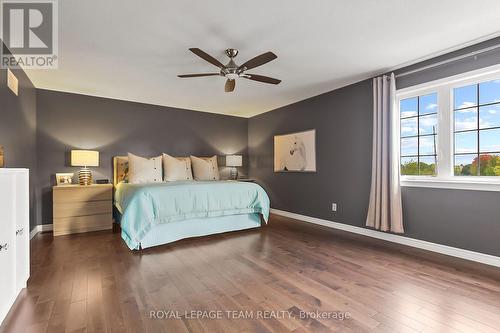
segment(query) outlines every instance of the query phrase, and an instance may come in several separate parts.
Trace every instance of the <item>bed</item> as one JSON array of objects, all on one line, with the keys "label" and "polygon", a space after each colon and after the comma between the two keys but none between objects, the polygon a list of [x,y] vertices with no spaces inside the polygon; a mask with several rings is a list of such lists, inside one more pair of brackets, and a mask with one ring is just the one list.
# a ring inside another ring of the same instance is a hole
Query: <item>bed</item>
[{"label": "bed", "polygon": [[182,239],[226,232],[260,227],[263,223],[267,223],[269,215],[269,199],[265,191],[258,184],[250,182],[226,181],[182,181],[147,184],[129,184],[126,180],[128,168],[128,158],[123,156],[118,156],[113,159],[114,171],[114,203],[118,212],[116,221],[120,224],[122,238],[131,250],[138,250],[169,243]]}]

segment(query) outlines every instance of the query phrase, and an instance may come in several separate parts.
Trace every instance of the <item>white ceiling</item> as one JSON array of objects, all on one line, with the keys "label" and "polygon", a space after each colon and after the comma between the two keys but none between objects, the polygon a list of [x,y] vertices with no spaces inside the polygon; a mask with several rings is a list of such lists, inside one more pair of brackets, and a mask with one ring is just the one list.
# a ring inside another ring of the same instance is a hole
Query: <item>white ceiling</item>
[{"label": "white ceiling", "polygon": [[[415,61],[471,42],[496,36],[500,29],[500,0],[471,1],[467,0],[342,0],[316,0],[312,1],[270,0],[235,1],[231,0],[183,0],[176,1],[154,0],[147,1],[129,0],[60,0],[59,5],[59,70],[32,70],[27,73],[36,87],[188,109],[248,117],[313,96]],[[250,72],[282,79],[282,84],[275,86],[243,79],[237,81],[235,93],[224,93],[224,77],[212,77],[184,79],[177,78],[176,74],[191,73],[217,72],[217,68],[187,51],[191,47],[199,47],[224,63],[228,61],[223,52],[227,47],[237,48],[240,52],[236,60],[241,63],[263,52],[273,51],[279,58]]]}]

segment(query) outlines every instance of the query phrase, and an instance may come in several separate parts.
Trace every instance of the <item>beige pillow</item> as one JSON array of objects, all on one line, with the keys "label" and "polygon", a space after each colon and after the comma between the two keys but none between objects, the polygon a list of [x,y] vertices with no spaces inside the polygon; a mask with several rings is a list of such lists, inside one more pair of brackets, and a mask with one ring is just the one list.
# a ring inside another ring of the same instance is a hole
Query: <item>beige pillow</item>
[{"label": "beige pillow", "polygon": [[191,159],[188,157],[173,157],[169,155],[164,153],[163,158],[164,181],[170,181],[191,180],[193,179],[192,175],[191,164]]},{"label": "beige pillow", "polygon": [[134,184],[153,183],[162,182],[162,156],[151,158],[146,158],[134,155],[135,154],[128,153],[128,162],[129,166],[128,179],[129,183]]},{"label": "beige pillow", "polygon": [[209,158],[201,158],[190,155],[193,172],[194,178],[197,180],[205,181],[206,180],[219,180],[220,178],[218,166],[217,161],[217,155]]}]

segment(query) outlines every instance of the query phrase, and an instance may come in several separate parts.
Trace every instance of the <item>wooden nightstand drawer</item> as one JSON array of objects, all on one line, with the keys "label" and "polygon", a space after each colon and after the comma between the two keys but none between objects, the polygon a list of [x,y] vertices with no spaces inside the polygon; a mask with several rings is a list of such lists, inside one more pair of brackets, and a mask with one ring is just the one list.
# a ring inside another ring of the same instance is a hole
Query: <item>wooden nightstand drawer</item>
[{"label": "wooden nightstand drawer", "polygon": [[63,235],[93,231],[104,230],[112,229],[112,214],[102,214],[96,215],[74,217],[62,218],[54,219],[54,228],[53,232],[54,236],[58,236]]},{"label": "wooden nightstand drawer", "polygon": [[112,229],[112,225],[113,221],[112,216],[112,184],[93,185],[85,186],[76,185],[58,186],[53,187],[53,234],[55,236],[92,231]]},{"label": "wooden nightstand drawer", "polygon": [[89,202],[68,202],[60,203],[54,206],[53,215],[54,219],[69,217],[73,217],[91,215],[101,214],[112,213],[112,201],[91,201]]},{"label": "wooden nightstand drawer", "polygon": [[101,201],[107,200],[110,201],[112,200],[112,184],[107,184],[105,185],[94,185],[86,186],[74,185],[58,186],[54,187],[53,196],[54,203],[73,202]]}]

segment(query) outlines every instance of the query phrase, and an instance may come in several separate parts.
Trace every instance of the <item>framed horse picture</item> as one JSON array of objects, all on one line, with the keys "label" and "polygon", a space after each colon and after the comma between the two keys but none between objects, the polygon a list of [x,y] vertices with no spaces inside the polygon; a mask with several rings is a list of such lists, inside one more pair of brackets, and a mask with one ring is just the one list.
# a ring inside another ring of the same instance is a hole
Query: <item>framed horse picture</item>
[{"label": "framed horse picture", "polygon": [[315,130],[306,130],[306,131],[274,136],[274,172],[316,172],[316,134]]}]

